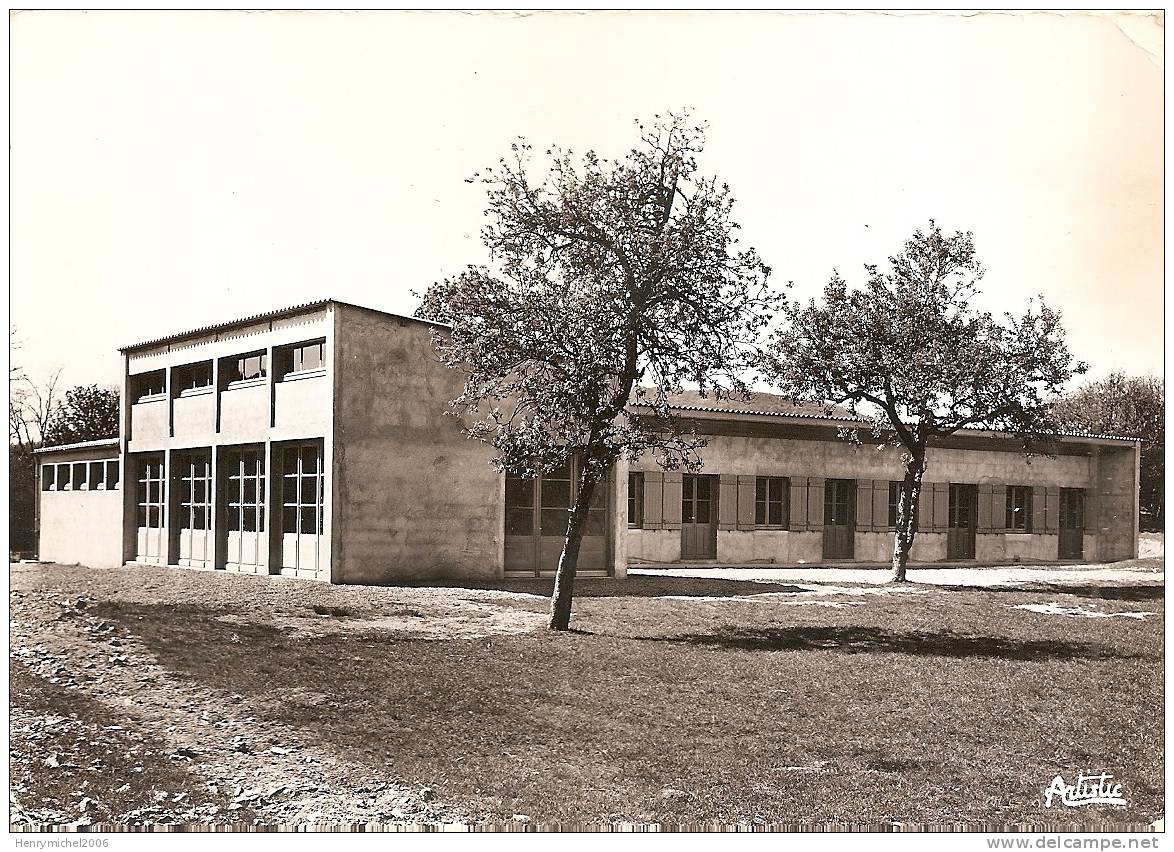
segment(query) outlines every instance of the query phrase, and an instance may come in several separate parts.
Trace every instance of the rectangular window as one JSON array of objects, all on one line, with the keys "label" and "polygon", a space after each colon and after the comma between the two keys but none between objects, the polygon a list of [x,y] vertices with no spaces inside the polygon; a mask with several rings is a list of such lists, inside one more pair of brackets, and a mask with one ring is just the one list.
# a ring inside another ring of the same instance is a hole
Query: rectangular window
[{"label": "rectangular window", "polygon": [[1033,523],[1032,512],[1032,488],[1027,486],[1006,486],[1006,527],[1007,531],[1031,532]]},{"label": "rectangular window", "polygon": [[50,491],[55,489],[55,465],[51,464],[43,464],[41,471],[41,487],[42,491]]},{"label": "rectangular window", "polygon": [[230,383],[264,378],[267,374],[267,354],[263,352],[255,352],[228,360],[228,379]]},{"label": "rectangular window", "polygon": [[136,401],[144,401],[161,396],[165,393],[166,385],[165,370],[159,370],[132,377],[131,381],[132,393],[132,399]]},{"label": "rectangular window", "polygon": [[893,528],[897,527],[899,512],[899,503],[904,484],[903,481],[890,481],[888,489],[888,526]]},{"label": "rectangular window", "polygon": [[789,497],[790,483],[787,477],[761,477],[756,477],[755,510],[755,526],[787,529],[789,525]]},{"label": "rectangular window", "polygon": [[102,460],[89,463],[88,480],[88,486],[89,490],[105,489],[105,479],[104,475],[105,469],[105,464]]},{"label": "rectangular window", "polygon": [[84,462],[77,462],[72,465],[72,481],[74,490],[87,489],[87,464]]},{"label": "rectangular window", "polygon": [[116,460],[106,462],[106,487],[108,490],[117,489],[119,485],[120,475],[119,462]]},{"label": "rectangular window", "polygon": [[292,361],[291,372],[301,372],[319,370],[324,367],[324,341],[318,341],[295,346],[292,350]]},{"label": "rectangular window", "polygon": [[629,528],[643,528],[643,496],[644,474],[640,472],[629,473],[628,488],[628,503],[627,520]]},{"label": "rectangular window", "polygon": [[72,486],[71,479],[72,466],[67,463],[56,465],[56,486],[57,490],[70,490]]},{"label": "rectangular window", "polygon": [[173,375],[173,380],[176,392],[182,395],[186,392],[198,391],[212,386],[212,365],[211,360],[199,363],[186,365],[176,368]]}]

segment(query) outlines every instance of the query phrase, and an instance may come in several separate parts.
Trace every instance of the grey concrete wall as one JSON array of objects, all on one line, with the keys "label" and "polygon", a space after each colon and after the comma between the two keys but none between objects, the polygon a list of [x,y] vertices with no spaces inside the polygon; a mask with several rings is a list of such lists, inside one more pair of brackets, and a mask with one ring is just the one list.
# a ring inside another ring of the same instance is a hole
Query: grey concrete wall
[{"label": "grey concrete wall", "polygon": [[340,305],[336,335],[336,395],[334,440],[333,583],[377,583],[426,577],[494,577],[502,574],[504,523],[501,476],[489,465],[490,452],[482,445],[464,438],[458,419],[441,414],[462,386],[461,375],[440,365],[434,353],[428,325]]},{"label": "grey concrete wall", "polygon": [[1116,448],[1102,447],[1097,460],[1093,499],[1095,506],[1086,508],[1089,526],[1095,526],[1094,531],[1097,535],[1097,559],[1108,561],[1135,558],[1137,554],[1138,494],[1138,450],[1134,447]]},{"label": "grey concrete wall", "polygon": [[[1135,449],[1128,447],[1089,447],[1070,454],[1026,459],[1014,450],[931,448],[927,461],[926,482],[999,483],[1053,488],[1066,487],[1085,489],[1090,501],[1084,560],[1128,557],[1135,538],[1133,518],[1136,513]],[[873,446],[854,447],[843,441],[718,434],[709,436],[709,444],[703,451],[706,474],[762,475],[883,480],[899,480],[903,475],[898,451],[891,449],[879,451]],[[717,562],[727,564],[765,562],[793,564],[822,561],[822,532],[745,529],[718,531]],[[1058,536],[1050,533],[1010,534],[1001,531],[976,535],[977,562],[1057,560]],[[629,563],[680,561],[680,532],[675,530],[628,530],[624,546]],[[886,562],[892,558],[893,532],[858,530],[855,535],[855,561]],[[910,557],[914,563],[946,560],[948,538],[943,531],[919,531]],[[657,471],[654,461],[646,458],[631,464],[631,471]],[[1090,504],[1099,503],[1099,514]]]}]

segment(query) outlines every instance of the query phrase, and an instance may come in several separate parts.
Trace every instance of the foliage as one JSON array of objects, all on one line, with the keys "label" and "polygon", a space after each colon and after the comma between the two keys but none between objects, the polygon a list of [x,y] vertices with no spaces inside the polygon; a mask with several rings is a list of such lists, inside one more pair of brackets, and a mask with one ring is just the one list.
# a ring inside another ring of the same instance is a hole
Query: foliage
[{"label": "foliage", "polygon": [[593,486],[616,460],[652,453],[664,468],[699,468],[702,441],[679,426],[667,402],[691,382],[704,393],[747,393],[741,377],[757,337],[769,319],[766,281],[770,271],[754,250],[738,247],[729,186],[699,174],[696,158],[704,145],[704,128],[671,115],[648,128],[638,123],[641,144],[616,161],[551,147],[549,173],[536,180],[531,146],[522,141],[512,146],[512,155],[478,177],[488,189],[487,223],[481,234],[493,266],[471,266],[459,275],[433,285],[425,295],[418,316],[451,323],[452,333],[434,336],[442,362],[465,373],[465,389],[452,403],[453,412],[466,417],[468,435],[493,446],[495,466],[527,476],[549,471],[578,455],[585,471],[571,518],[562,560],[572,578],[578,546],[577,509],[586,509]]},{"label": "foliage", "polygon": [[[1023,450],[1046,449],[1047,436],[1058,428],[1049,404],[1072,376],[1088,369],[1083,363],[1074,363],[1067,347],[1060,315],[1038,298],[1019,318],[1006,313],[1001,321],[972,303],[983,275],[970,232],[947,235],[932,220],[927,231],[918,230],[886,267],[867,265],[864,285],[854,289],[836,272],[824,289],[822,301],[783,305],[784,325],[770,338],[763,366],[770,381],[796,402],[844,405],[868,423],[876,440],[901,448],[905,474],[894,553],[894,577],[901,580],[916,530],[917,506],[928,444],[966,427],[996,430],[1018,436]],[[845,436],[859,441],[859,432],[849,431]]]},{"label": "foliage", "polygon": [[64,403],[56,408],[45,429],[44,445],[51,446],[116,437],[119,432],[120,410],[120,395],[117,389],[90,385],[75,387],[67,391]]},{"label": "foliage", "polygon": [[1164,516],[1164,387],[1161,379],[1151,376],[1130,377],[1118,371],[1097,382],[1088,383],[1060,400],[1055,407],[1055,416],[1066,427],[1076,430],[1141,438],[1140,502],[1146,525],[1161,529]]},{"label": "foliage", "polygon": [[118,436],[120,417],[119,391],[94,385],[74,387],[67,392],[62,403],[58,389],[60,370],[54,373],[41,386],[13,367],[10,373],[10,447],[9,452],[10,548],[15,551],[31,551],[35,549],[34,511],[37,483],[34,451],[42,446],[52,446]]}]

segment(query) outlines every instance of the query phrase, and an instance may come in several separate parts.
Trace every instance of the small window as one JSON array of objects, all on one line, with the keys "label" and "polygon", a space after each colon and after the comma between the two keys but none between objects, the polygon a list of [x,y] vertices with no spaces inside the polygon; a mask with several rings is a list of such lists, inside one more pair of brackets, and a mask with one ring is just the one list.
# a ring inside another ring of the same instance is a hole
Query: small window
[{"label": "small window", "polygon": [[72,466],[66,462],[66,464],[56,464],[56,486],[57,490],[70,490],[72,486],[71,480]]},{"label": "small window", "polygon": [[87,485],[87,464],[84,462],[77,462],[72,465],[72,482],[74,490],[86,489]]},{"label": "small window", "polygon": [[105,462],[106,468],[106,488],[110,490],[119,488],[120,474],[119,462],[115,460]]},{"label": "small window", "polygon": [[893,528],[897,527],[899,512],[899,503],[904,484],[903,481],[890,481],[888,489],[888,526]]},{"label": "small window", "polygon": [[1027,486],[1006,486],[1006,527],[1007,531],[1032,532],[1032,488]]},{"label": "small window", "polygon": [[201,390],[212,386],[212,364],[209,360],[200,363],[185,365],[175,369],[173,377],[175,392],[181,394],[185,392]]},{"label": "small window", "polygon": [[103,461],[95,461],[88,464],[88,486],[89,490],[105,489],[105,476],[104,478],[105,464]]},{"label": "small window", "polygon": [[159,370],[132,377],[131,384],[133,391],[132,396],[135,401],[146,401],[161,396],[165,393],[166,385],[165,370]]},{"label": "small window", "polygon": [[50,491],[55,490],[55,465],[51,464],[43,464],[41,470],[41,491]]},{"label": "small window", "polygon": [[785,528],[789,527],[789,477],[756,477],[755,510],[755,526]]},{"label": "small window", "polygon": [[324,368],[324,341],[316,341],[316,342],[301,344],[293,347],[291,351],[292,361],[289,370],[294,373],[319,370]]},{"label": "small window", "polygon": [[643,528],[643,496],[644,474],[640,472],[629,473],[628,490],[627,522],[630,528]]},{"label": "small window", "polygon": [[229,383],[264,378],[267,374],[267,356],[265,352],[256,352],[228,360]]}]

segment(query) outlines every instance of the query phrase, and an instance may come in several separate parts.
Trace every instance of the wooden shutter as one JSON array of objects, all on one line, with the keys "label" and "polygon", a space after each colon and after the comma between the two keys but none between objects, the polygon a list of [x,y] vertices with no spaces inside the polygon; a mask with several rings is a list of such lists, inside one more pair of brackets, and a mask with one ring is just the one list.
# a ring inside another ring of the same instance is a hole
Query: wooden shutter
[{"label": "wooden shutter", "polygon": [[873,481],[869,479],[859,479],[857,483],[857,496],[856,529],[862,531],[870,531],[874,528],[873,511]]},{"label": "wooden shutter", "polygon": [[888,525],[889,485],[889,480],[873,480],[873,526],[875,530],[884,530],[893,529]]},{"label": "wooden shutter", "polygon": [[752,475],[738,475],[737,480],[737,530],[753,530],[755,526],[755,501],[756,477]]},{"label": "wooden shutter", "polygon": [[647,530],[658,530],[663,528],[663,511],[662,496],[664,475],[662,471],[645,471],[644,476],[644,505],[643,528]]},{"label": "wooden shutter", "polygon": [[665,472],[664,477],[663,511],[664,529],[675,530],[680,530],[682,526],[682,474],[678,472]]},{"label": "wooden shutter", "polygon": [[933,528],[933,513],[934,495],[932,483],[923,482],[919,495],[917,514],[918,524],[918,532],[931,532]]},{"label": "wooden shutter", "polygon": [[1060,491],[1059,487],[1047,487],[1045,494],[1045,514],[1044,531],[1048,533],[1057,533],[1059,525],[1059,513]]},{"label": "wooden shutter", "polygon": [[992,486],[989,484],[980,484],[977,488],[978,495],[977,518],[977,532],[982,533],[989,533],[992,529]]},{"label": "wooden shutter", "polygon": [[933,496],[933,532],[947,532],[949,523],[949,490],[950,486],[948,482],[936,482],[932,484]]},{"label": "wooden shutter", "polygon": [[719,520],[719,530],[733,530],[737,528],[738,508],[738,477],[734,475],[724,475],[719,476],[719,494],[718,498]]},{"label": "wooden shutter", "polygon": [[1002,484],[992,486],[991,501],[991,524],[993,532],[1005,532],[1006,528],[1006,486]]},{"label": "wooden shutter", "polygon": [[1045,487],[1036,486],[1031,489],[1032,511],[1031,527],[1029,532],[1044,532],[1046,525]]},{"label": "wooden shutter", "polygon": [[808,516],[807,503],[808,482],[806,477],[793,477],[789,480],[791,484],[790,493],[790,524],[789,529],[793,531],[803,531],[807,529]]},{"label": "wooden shutter", "polygon": [[807,482],[807,530],[822,531],[824,527],[825,511],[825,479],[821,477],[808,477]]}]

